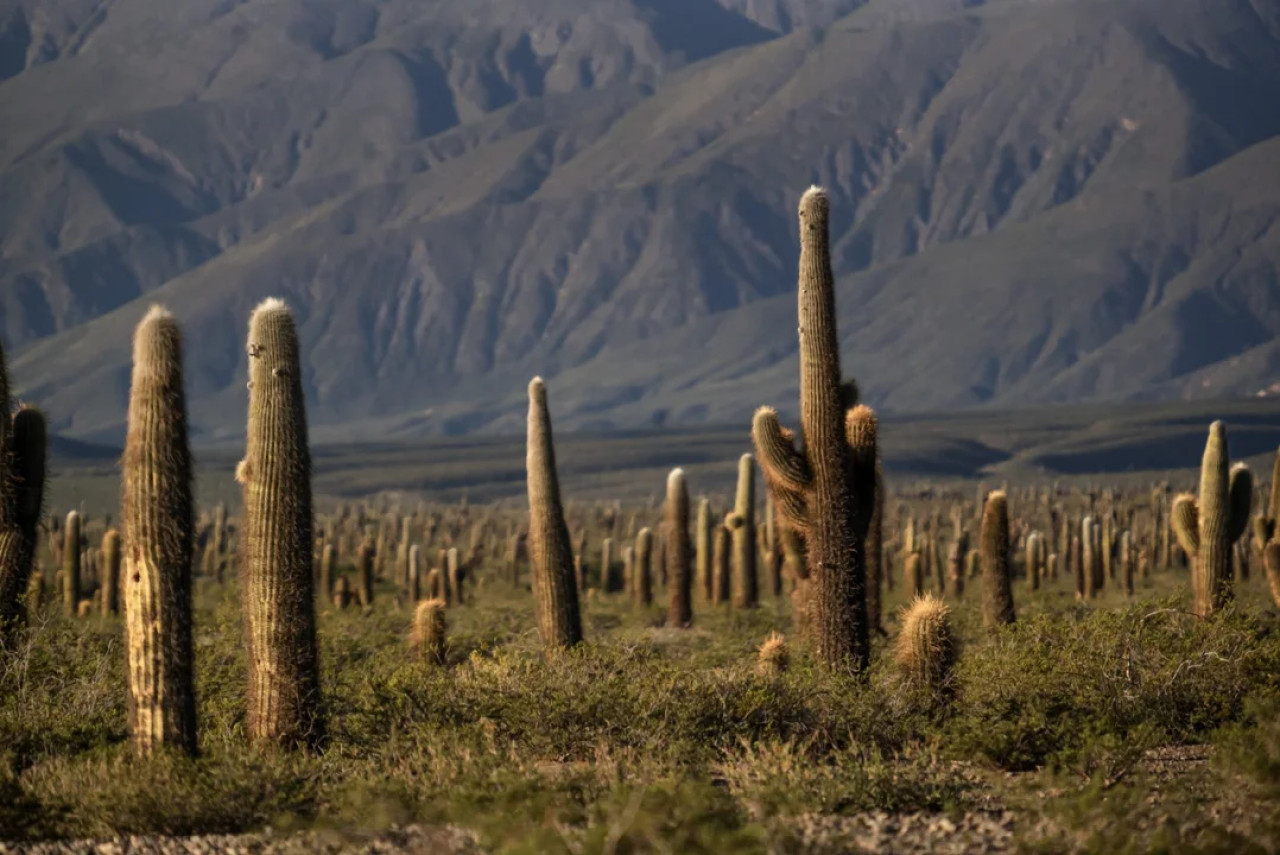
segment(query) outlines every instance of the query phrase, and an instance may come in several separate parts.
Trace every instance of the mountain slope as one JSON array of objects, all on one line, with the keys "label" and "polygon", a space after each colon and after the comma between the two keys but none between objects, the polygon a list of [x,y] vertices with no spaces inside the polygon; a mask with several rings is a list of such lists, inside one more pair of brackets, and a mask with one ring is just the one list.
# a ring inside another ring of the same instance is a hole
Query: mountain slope
[{"label": "mountain slope", "polygon": [[[533,372],[547,375],[570,424],[615,426],[743,418],[757,402],[794,400],[795,199],[811,181],[830,187],[847,363],[874,404],[898,410],[1055,401],[1252,393],[1272,382],[1276,312],[1280,65],[1280,4],[1258,0],[1011,0],[968,9],[944,2],[850,4],[621,2],[442,3],[428,21],[411,2],[191,4],[160,33],[144,22],[146,0],[114,0],[91,35],[56,43],[54,60],[27,65],[0,85],[0,117],[22,119],[20,132],[0,137],[0,334],[21,348],[12,371],[20,390],[49,407],[59,431],[104,440],[121,433],[130,329],[151,299],[163,299],[187,326],[193,420],[209,434],[235,433],[242,422],[244,323],[254,302],[272,293],[286,297],[299,313],[312,421],[335,435],[517,429],[518,393]],[[47,118],[38,104],[64,88],[71,94]]]}]

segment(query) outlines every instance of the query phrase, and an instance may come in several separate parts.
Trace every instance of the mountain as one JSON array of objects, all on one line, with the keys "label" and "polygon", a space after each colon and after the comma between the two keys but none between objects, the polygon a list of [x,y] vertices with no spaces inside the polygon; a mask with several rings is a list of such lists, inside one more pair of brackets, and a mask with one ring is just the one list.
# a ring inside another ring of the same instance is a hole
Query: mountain
[{"label": "mountain", "polygon": [[296,309],[315,435],[337,439],[521,430],[523,387],[535,372],[548,378],[558,426],[589,429],[743,421],[760,402],[795,409],[795,202],[811,182],[829,187],[845,364],[872,404],[892,411],[1249,395],[1280,389],[1280,227],[1280,2],[1271,0],[882,0],[434,0],[190,0],[162,13],[153,0],[0,0],[0,327],[18,392],[46,406],[60,434],[113,443],[122,435],[131,329],[151,301],[163,300],[185,325],[191,417],[205,440],[242,430],[245,324],[255,302],[279,294]]}]

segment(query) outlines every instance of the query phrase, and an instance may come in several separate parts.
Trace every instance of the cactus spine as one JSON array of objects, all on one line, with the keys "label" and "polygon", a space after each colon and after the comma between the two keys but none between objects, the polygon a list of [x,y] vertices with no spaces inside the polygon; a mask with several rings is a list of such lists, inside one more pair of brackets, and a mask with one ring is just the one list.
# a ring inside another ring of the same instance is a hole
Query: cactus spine
[{"label": "cactus spine", "polygon": [[667,540],[666,559],[668,587],[668,624],[677,627],[686,627],[692,622],[692,609],[691,598],[692,588],[689,535],[689,495],[683,469],[673,469],[668,478],[666,506]]},{"label": "cactus spine", "polygon": [[1011,623],[1016,620],[1010,580],[1009,553],[1010,548],[1007,498],[1004,491],[993,491],[987,499],[983,514],[981,532],[983,587],[983,610],[984,626],[991,627]]},{"label": "cactus spine", "polygon": [[129,549],[124,561],[123,589],[129,686],[129,720],[134,750],[143,756],[163,746],[173,746],[193,756],[197,749],[191,605],[194,549],[194,502],[183,377],[180,330],[174,318],[160,306],[153,306],[135,330],[127,435],[123,461],[122,519]]},{"label": "cactus spine", "polygon": [[324,739],[325,720],[320,687],[312,565],[313,525],[310,458],[298,342],[292,315],[282,300],[268,299],[254,310],[248,327],[249,402],[245,456],[237,468],[237,479],[243,487],[244,529],[242,537],[244,601],[249,685],[248,735],[254,744],[275,743],[288,747],[318,748]]},{"label": "cactus spine", "polygon": [[546,389],[541,378],[535,377],[528,386],[529,405],[527,431],[527,481],[530,510],[529,548],[539,627],[544,645],[549,652],[574,646],[582,641],[583,634],[573,567],[572,547],[562,508]]},{"label": "cactus spine", "polygon": [[1230,466],[1225,425],[1219,420],[1211,424],[1203,457],[1198,498],[1185,493],[1176,497],[1170,512],[1170,523],[1179,543],[1192,561],[1193,612],[1201,617],[1208,617],[1225,605],[1231,594],[1232,570],[1231,548],[1247,528],[1252,498],[1252,476],[1245,465]]},{"label": "cactus spine", "polygon": [[410,640],[410,648],[426,662],[436,665],[444,665],[446,660],[446,637],[447,627],[445,602],[441,599],[430,599],[417,604]]},{"label": "cactus spine", "polygon": [[874,472],[854,467],[846,436],[845,413],[854,402],[841,380],[835,309],[835,292],[828,245],[828,200],[825,191],[815,187],[804,193],[799,206],[800,248],[798,303],[800,358],[800,403],[803,452],[796,450],[794,432],[783,429],[774,410],[761,407],[753,419],[753,441],[769,487],[786,521],[797,529],[805,541],[809,573],[813,586],[812,628],[819,660],[829,668],[865,669],[869,655],[869,637],[866,617],[864,557],[854,530],[853,514],[865,508],[869,520],[874,488]]},{"label": "cactus spine", "polygon": [[726,518],[725,523],[732,535],[732,559],[734,586],[733,597],[735,606],[739,608],[753,608],[758,605],[759,595],[754,507],[755,503],[755,466],[753,456],[744,453],[739,459],[737,484],[734,509]]}]

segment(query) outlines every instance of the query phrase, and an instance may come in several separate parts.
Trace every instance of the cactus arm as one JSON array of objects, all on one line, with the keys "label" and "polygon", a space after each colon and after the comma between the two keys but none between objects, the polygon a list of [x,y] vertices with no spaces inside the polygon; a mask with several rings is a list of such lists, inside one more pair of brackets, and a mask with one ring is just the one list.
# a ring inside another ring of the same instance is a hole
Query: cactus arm
[{"label": "cactus arm", "polygon": [[1192,495],[1183,493],[1175,497],[1170,510],[1170,525],[1181,547],[1194,560],[1199,552],[1199,510],[1197,501]]},{"label": "cactus arm", "polygon": [[1238,463],[1231,468],[1229,478],[1229,502],[1228,539],[1230,543],[1235,543],[1244,533],[1248,526],[1252,504],[1253,480],[1251,472],[1245,463]]},{"label": "cactus arm", "polygon": [[802,493],[810,486],[812,479],[805,458],[795,449],[792,432],[782,427],[775,410],[770,407],[760,407],[753,418],[753,440],[761,466],[771,485],[791,493]]}]

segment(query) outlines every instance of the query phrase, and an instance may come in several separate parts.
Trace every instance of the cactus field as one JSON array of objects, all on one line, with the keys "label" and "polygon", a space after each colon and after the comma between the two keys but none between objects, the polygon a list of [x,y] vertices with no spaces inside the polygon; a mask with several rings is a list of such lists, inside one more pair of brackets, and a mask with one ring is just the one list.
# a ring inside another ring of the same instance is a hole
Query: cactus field
[{"label": "cactus field", "polygon": [[[861,400],[853,366],[841,363],[824,191],[814,187],[801,198],[798,289],[799,401],[760,401],[752,422],[711,432],[588,440],[555,434],[556,383],[530,379],[523,441],[443,442],[420,453],[401,447],[311,447],[295,317],[284,301],[268,299],[246,316],[248,366],[243,443],[194,449],[186,402],[182,323],[157,305],[135,327],[124,453],[97,471],[54,456],[40,401],[18,402],[0,352],[0,851],[731,852],[1274,852],[1280,850],[1280,530],[1280,433],[1241,418],[1248,445],[1232,446],[1240,403],[1144,435],[1141,421],[1122,422],[1088,450],[1105,463],[1062,477],[1036,472],[1048,460],[1079,452],[1090,428],[1042,444],[1040,460],[990,478],[956,470],[929,478],[904,465],[894,426]],[[1195,431],[1195,449],[1171,466],[1113,465],[1130,450]],[[994,449],[995,439],[944,439],[915,424],[912,448]],[[525,466],[513,475],[499,463],[509,444],[523,451]],[[443,489],[422,490],[423,467]]]}]

